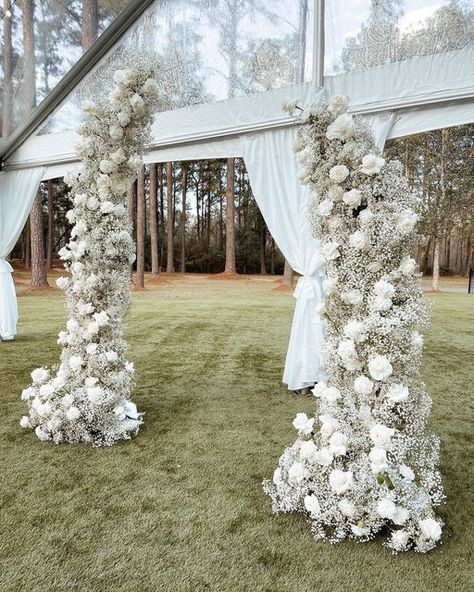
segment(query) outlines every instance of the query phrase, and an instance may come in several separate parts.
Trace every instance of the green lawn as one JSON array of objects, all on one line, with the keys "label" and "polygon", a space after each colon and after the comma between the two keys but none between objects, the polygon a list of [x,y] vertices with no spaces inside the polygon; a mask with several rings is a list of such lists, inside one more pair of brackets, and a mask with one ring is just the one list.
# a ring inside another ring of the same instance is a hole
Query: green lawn
[{"label": "green lawn", "polygon": [[38,294],[20,293],[20,338],[14,343],[0,343],[1,462],[0,590],[10,592],[141,592],[145,591],[196,592],[368,592],[462,592],[472,589],[472,481],[472,399],[474,335],[474,296],[447,293],[434,297],[434,323],[428,330],[424,374],[434,401],[431,426],[442,438],[442,464],[448,501],[439,511],[447,523],[443,545],[427,555],[407,554],[394,556],[377,541],[367,544],[347,542],[334,546],[314,540],[302,515],[271,515],[269,499],[262,493],[261,480],[272,475],[282,449],[296,438],[291,421],[297,411],[312,412],[313,401],[291,395],[280,383],[294,299],[288,294],[273,292],[271,280],[214,281],[187,275],[134,295],[129,325],[130,358],[136,363],[138,383],[134,398],[145,415],[146,423],[134,440],[109,449],[40,443],[32,433],[22,431],[17,423],[25,408],[19,396],[35,366],[57,362],[56,335],[65,318],[62,296],[55,291]]}]

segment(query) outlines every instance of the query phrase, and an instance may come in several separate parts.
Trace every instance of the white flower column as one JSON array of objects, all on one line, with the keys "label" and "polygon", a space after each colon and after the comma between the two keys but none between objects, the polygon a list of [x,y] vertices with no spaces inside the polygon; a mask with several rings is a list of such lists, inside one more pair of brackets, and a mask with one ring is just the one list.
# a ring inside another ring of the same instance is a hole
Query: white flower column
[{"label": "white flower column", "polygon": [[293,424],[298,433],[297,441],[284,451],[272,481],[264,481],[264,489],[272,498],[274,512],[298,511],[307,515],[315,538],[338,542],[348,537],[361,541],[369,540],[382,530],[389,535],[385,543],[395,552],[413,549],[422,553],[430,550],[441,537],[442,521],[434,515],[433,507],[444,500],[441,478],[437,469],[439,444],[437,438],[426,433],[425,426],[432,404],[419,378],[423,341],[416,328],[428,318],[418,281],[419,275],[410,253],[416,241],[416,199],[408,189],[400,162],[386,162],[377,152],[369,130],[361,121],[346,113],[346,101],[339,96],[329,103],[303,113],[297,150],[304,150],[302,177],[312,190],[313,200],[310,215],[314,235],[321,240],[326,263],[323,304],[314,312],[325,318],[325,374],[328,381],[317,384],[313,392],[318,401],[315,417],[298,414]]},{"label": "white flower column", "polygon": [[58,279],[57,285],[65,291],[69,319],[65,330],[60,332],[58,342],[63,347],[59,367],[54,369],[39,368],[32,372],[32,385],[23,391],[22,398],[27,404],[29,413],[20,420],[22,427],[34,429],[38,439],[56,442],[90,442],[96,445],[111,445],[121,439],[127,439],[137,431],[142,419],[130,397],[134,382],[134,365],[126,360],[123,319],[130,301],[130,264],[134,259],[134,245],[127,222],[124,195],[134,177],[149,139],[153,111],[158,101],[158,87],[153,77],[152,67],[140,66],[130,70],[117,71],[114,76],[114,88],[103,105],[87,101],[82,105],[86,118],[79,131],[83,139],[77,150],[83,161],[83,168],[67,180],[72,187],[73,208],[66,214],[73,225],[70,243],[60,252],[69,275]]}]

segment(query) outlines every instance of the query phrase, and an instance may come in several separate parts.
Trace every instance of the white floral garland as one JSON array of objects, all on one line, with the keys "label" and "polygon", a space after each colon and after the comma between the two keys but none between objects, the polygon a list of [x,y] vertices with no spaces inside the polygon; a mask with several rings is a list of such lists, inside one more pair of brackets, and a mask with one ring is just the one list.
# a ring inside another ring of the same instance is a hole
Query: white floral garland
[{"label": "white floral garland", "polygon": [[134,366],[125,359],[126,344],[122,319],[130,301],[130,265],[135,259],[134,244],[126,217],[124,195],[142,162],[142,155],[149,141],[153,110],[158,102],[158,86],[154,78],[154,67],[139,65],[133,69],[116,71],[113,77],[115,84],[106,104],[84,101],[85,121],[78,130],[83,139],[77,150],[83,161],[83,169],[70,175],[66,182],[72,186],[73,208],[66,214],[73,226],[70,243],[60,252],[70,276],[57,279],[57,285],[65,290],[68,315],[67,330],[59,333],[58,343],[63,346],[59,368],[53,377],[47,368],[38,368],[31,373],[33,384],[22,392],[22,398],[28,405],[29,415],[22,417],[20,424],[25,428],[34,428],[37,438],[56,442],[91,442],[96,445],[110,445],[137,432],[143,416],[129,399],[134,383]]},{"label": "white floral garland", "polygon": [[[272,481],[264,481],[264,490],[272,497],[274,512],[302,511],[309,517],[315,538],[338,542],[348,537],[361,541],[370,540],[385,526],[391,533],[386,543],[394,552],[411,549],[424,553],[434,547],[441,536],[442,521],[434,516],[433,507],[444,500],[441,477],[437,469],[439,443],[437,438],[425,433],[425,424],[431,408],[431,401],[418,377],[424,340],[415,328],[428,320],[415,261],[409,256],[416,239],[416,198],[408,189],[400,162],[387,162],[377,154],[373,139],[366,125],[346,112],[347,104],[343,97],[334,97],[330,102],[304,111],[295,148],[302,168],[301,181],[312,189],[313,200],[310,217],[315,236],[321,239],[326,265],[323,302],[316,313],[325,318],[325,370],[328,381],[317,384],[313,391],[319,402],[315,418],[300,412],[292,423],[298,432],[297,441],[283,453]],[[287,108],[292,111],[298,107],[293,103]]]}]

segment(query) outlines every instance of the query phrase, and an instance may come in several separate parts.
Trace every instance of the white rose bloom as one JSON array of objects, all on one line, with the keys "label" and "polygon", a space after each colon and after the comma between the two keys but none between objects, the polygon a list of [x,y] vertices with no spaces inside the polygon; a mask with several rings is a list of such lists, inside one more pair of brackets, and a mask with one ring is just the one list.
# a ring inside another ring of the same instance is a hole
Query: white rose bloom
[{"label": "white rose bloom", "polygon": [[131,120],[130,114],[126,111],[121,111],[117,113],[117,118],[119,123],[122,128],[126,127],[130,122]]},{"label": "white rose bloom", "polygon": [[347,452],[348,437],[341,432],[334,432],[331,436],[329,440],[329,449],[331,453],[335,456],[344,456]]},{"label": "white rose bloom", "polygon": [[390,400],[394,402],[402,402],[407,400],[409,395],[409,389],[402,384],[391,384],[386,393],[386,397]]},{"label": "white rose bloom", "polygon": [[340,342],[338,346],[338,354],[342,360],[346,360],[357,359],[358,355],[353,341],[349,339],[345,339]]},{"label": "white rose bloom", "polygon": [[133,374],[135,370],[134,367],[134,363],[132,362],[126,362],[125,365],[125,370],[131,374]]},{"label": "white rose bloom", "polygon": [[338,185],[333,185],[329,188],[328,193],[328,199],[332,200],[334,202],[338,202],[342,201],[344,193],[344,192],[343,188]]},{"label": "white rose bloom", "polygon": [[395,549],[401,551],[406,549],[409,539],[409,533],[403,530],[397,530],[392,533],[391,540],[391,546]]},{"label": "white rose bloom", "polygon": [[413,481],[415,478],[415,474],[413,470],[407,465],[403,464],[399,466],[399,471],[402,476],[406,479]]},{"label": "white rose bloom", "polygon": [[89,387],[87,390],[87,394],[89,401],[93,404],[97,404],[101,402],[102,397],[103,393],[103,389],[99,386],[92,386],[94,387]]},{"label": "white rose bloom", "polygon": [[98,379],[94,377],[87,377],[85,380],[85,386],[88,387],[92,387],[96,385],[98,381]]},{"label": "white rose bloom", "polygon": [[290,483],[300,483],[306,478],[308,474],[306,469],[302,462],[295,462],[290,466],[288,473],[288,479]]},{"label": "white rose bloom", "polygon": [[122,139],[124,134],[123,128],[119,125],[113,125],[109,127],[109,132],[110,138],[114,141],[118,141]]},{"label": "white rose bloom", "polygon": [[47,432],[40,426],[37,426],[35,429],[35,433],[37,437],[40,441],[45,441],[49,440],[49,436]]},{"label": "white rose bloom", "polygon": [[373,212],[368,208],[366,208],[360,212],[358,218],[360,222],[362,225],[366,225],[370,223],[374,216]]},{"label": "white rose bloom", "polygon": [[373,302],[373,306],[374,310],[379,311],[386,311],[390,309],[393,303],[391,299],[386,299],[379,296],[375,298]]},{"label": "white rose bloom", "polygon": [[329,476],[329,483],[333,491],[337,494],[341,494],[350,489],[353,485],[353,475],[352,471],[343,471],[339,469],[334,469]]},{"label": "white rose bloom", "polygon": [[384,166],[385,162],[385,158],[378,157],[372,154],[368,154],[363,157],[362,162],[361,172],[365,174],[370,175],[378,174]]},{"label": "white rose bloom", "polygon": [[368,365],[369,372],[371,376],[374,380],[381,381],[385,380],[393,373],[393,368],[390,362],[385,355],[379,355],[370,358]]},{"label": "white rose bloom", "polygon": [[102,312],[94,314],[94,318],[100,327],[108,324],[109,318],[108,314],[104,311],[102,311]]},{"label": "white rose bloom", "polygon": [[99,201],[93,196],[88,199],[86,204],[88,209],[92,210],[90,211],[96,211],[99,206]]},{"label": "white rose bloom", "polygon": [[317,208],[317,211],[319,215],[325,217],[329,216],[334,206],[334,204],[331,200],[327,199],[326,199],[321,202],[320,203]]},{"label": "white rose bloom", "polygon": [[337,139],[343,141],[343,142],[349,140],[353,136],[355,125],[352,116],[347,114],[342,114],[337,117],[327,128],[326,134],[326,138],[329,140]]},{"label": "white rose bloom", "polygon": [[342,514],[348,517],[353,517],[356,513],[356,508],[354,504],[349,500],[346,498],[342,498],[338,503],[338,507]]},{"label": "white rose bloom", "polygon": [[46,383],[46,384],[41,385],[39,391],[40,396],[44,398],[51,396],[54,392],[54,385],[50,383]]},{"label": "white rose bloom", "polygon": [[429,540],[436,541],[441,537],[442,531],[441,525],[436,520],[431,518],[427,518],[419,521],[419,526],[424,537]]},{"label": "white rose bloom", "polygon": [[66,417],[69,421],[73,421],[77,420],[80,416],[80,411],[77,407],[73,406],[66,410]]},{"label": "white rose bloom", "polygon": [[405,210],[399,214],[397,218],[397,227],[400,232],[404,235],[409,233],[413,230],[416,225],[418,221],[418,216],[413,211],[409,210]]},{"label": "white rose bloom", "polygon": [[378,502],[377,507],[377,511],[380,517],[384,518],[393,519],[396,511],[396,506],[394,502],[389,498],[384,498]]},{"label": "white rose bloom", "polygon": [[[93,355],[97,352],[98,346],[98,344],[96,343],[91,343],[86,347],[86,351],[89,355]],[[97,325],[97,329],[98,329],[98,325],[96,324]]]},{"label": "white rose bloom", "polygon": [[328,220],[328,226],[332,233],[333,232],[334,232],[341,227],[342,223],[342,221],[341,217],[337,216],[331,216]]},{"label": "white rose bloom", "polygon": [[110,350],[111,351],[107,351],[105,354],[107,361],[111,362],[115,362],[118,360],[118,356],[117,352]]},{"label": "white rose bloom", "polygon": [[20,426],[23,428],[28,428],[31,426],[30,421],[28,416],[22,416],[20,420]]},{"label": "white rose bloom", "polygon": [[342,200],[345,204],[353,209],[355,209],[360,206],[362,198],[362,194],[360,190],[354,189],[349,190],[351,191],[344,192]]},{"label": "white rose bloom", "polygon": [[404,508],[400,507],[397,506],[395,513],[395,514],[392,519],[395,524],[400,526],[406,523],[406,522],[409,518],[410,515],[408,510]]},{"label": "white rose bloom", "polygon": [[367,265],[367,271],[369,271],[371,273],[376,273],[382,269],[382,265],[380,262],[376,261],[372,262]]},{"label": "white rose bloom", "polygon": [[64,289],[68,286],[69,280],[67,277],[61,276],[56,280],[56,284],[59,289]]},{"label": "white rose bloom", "polygon": [[386,450],[390,450],[391,446],[391,438],[394,434],[395,430],[384,425],[378,423],[373,426],[370,430],[369,434],[371,439],[375,446],[375,447],[382,448]]},{"label": "white rose bloom", "polygon": [[388,467],[387,457],[386,450],[382,448],[372,448],[369,454],[369,458],[371,462],[371,467],[373,472],[377,474],[385,471]]},{"label": "white rose bloom", "polygon": [[292,421],[294,428],[298,430],[301,434],[305,435],[309,435],[312,431],[315,418],[310,418],[304,413],[297,413],[296,418]]},{"label": "white rose bloom", "polygon": [[400,272],[404,275],[408,276],[412,275],[415,271],[417,266],[416,261],[416,260],[410,257],[407,257],[403,258],[398,268]]},{"label": "white rose bloom", "polygon": [[422,335],[417,331],[413,331],[411,334],[411,341],[414,347],[421,349],[422,348],[424,343],[424,339]]},{"label": "white rose bloom", "polygon": [[341,114],[345,112],[347,108],[348,102],[347,98],[345,96],[335,95],[329,101],[328,110],[335,115]]},{"label": "white rose bloom", "polygon": [[312,154],[311,150],[307,147],[306,147],[297,154],[297,158],[300,165],[306,165]]},{"label": "white rose bloom", "polygon": [[328,295],[333,294],[337,286],[337,280],[334,278],[330,277],[326,277],[323,281],[323,290],[325,295]]},{"label": "white rose bloom", "polygon": [[122,147],[121,146],[118,150],[111,154],[110,158],[111,160],[115,165],[119,165],[123,163],[127,160],[127,157]]},{"label": "white rose bloom", "polygon": [[344,165],[335,165],[330,169],[329,174],[330,179],[335,183],[342,183],[348,176],[350,172],[348,168]]},{"label": "white rose bloom", "polygon": [[316,463],[322,466],[328,466],[332,463],[333,459],[333,455],[329,448],[322,448],[316,452],[314,456],[315,460]]},{"label": "white rose bloom", "polygon": [[29,387],[25,389],[24,388],[21,395],[21,399],[25,401],[35,396],[35,390],[33,387]]},{"label": "white rose bloom", "polygon": [[157,96],[159,93],[159,86],[156,80],[149,78],[149,80],[148,78],[143,86],[143,91],[149,95],[153,96]]},{"label": "white rose bloom", "polygon": [[113,202],[106,200],[108,201],[105,201],[101,204],[100,209],[103,214],[108,214],[113,212],[115,208],[115,206]]},{"label": "white rose bloom", "polygon": [[138,155],[134,155],[129,158],[128,163],[129,168],[135,171],[136,170],[143,164],[143,159]]},{"label": "white rose bloom", "polygon": [[304,505],[306,509],[311,515],[313,517],[320,515],[321,511],[320,505],[317,498],[314,494],[310,494],[312,495],[306,495],[304,499]]},{"label": "white rose bloom", "polygon": [[317,451],[317,447],[311,439],[302,443],[300,447],[300,455],[303,459],[307,460],[312,463],[315,462],[315,455]]},{"label": "white rose bloom", "polygon": [[64,408],[67,408],[71,406],[74,402],[74,397],[72,394],[68,393],[61,399],[61,403]]},{"label": "white rose bloom", "polygon": [[321,425],[320,431],[322,439],[328,439],[339,427],[339,421],[335,418],[329,415],[320,415],[319,418]]},{"label": "white rose bloom", "polygon": [[95,321],[91,321],[87,326],[87,333],[91,336],[93,336],[97,334],[98,333],[100,328],[99,324]]},{"label": "white rose bloom", "polygon": [[391,298],[395,295],[396,290],[393,284],[383,279],[381,279],[374,284],[374,292],[378,297],[386,299]]},{"label": "white rose bloom", "polygon": [[351,529],[354,535],[359,537],[366,536],[370,533],[370,528],[368,527],[362,527],[358,525],[353,525],[352,524]]},{"label": "white rose bloom", "polygon": [[101,172],[105,174],[109,174],[112,172],[113,168],[113,164],[110,160],[106,159],[104,159],[100,161],[99,167]]},{"label": "white rose bloom", "polygon": [[78,370],[82,365],[83,361],[81,357],[82,356],[71,356],[69,359],[69,368],[74,371]]},{"label": "white rose bloom", "polygon": [[369,396],[372,392],[374,384],[371,380],[364,375],[361,375],[356,378],[353,383],[354,389],[358,394]]},{"label": "white rose bloom", "polygon": [[289,101],[283,104],[282,109],[283,111],[288,113],[291,116],[293,116],[297,108],[299,98],[295,98],[295,99]]},{"label": "white rose bloom", "polygon": [[130,102],[130,106],[131,106],[134,113],[140,116],[144,114],[145,110],[145,103],[143,99],[139,94],[135,93],[131,98],[129,102]]},{"label": "white rose bloom", "polygon": [[367,236],[363,231],[358,230],[354,232],[349,236],[349,245],[356,250],[360,251],[366,249],[368,245],[368,241]]},{"label": "white rose bloom", "polygon": [[361,303],[363,299],[362,293],[358,290],[348,290],[340,293],[341,300],[346,304],[354,305],[355,306]]},{"label": "white rose bloom", "polygon": [[31,374],[31,377],[33,381],[33,383],[38,383],[43,382],[48,379],[49,373],[47,369],[43,367],[35,369]]},{"label": "white rose bloom", "polygon": [[340,247],[339,243],[333,241],[323,245],[322,250],[322,254],[326,261],[336,260],[340,255],[339,247]]},{"label": "white rose bloom", "polygon": [[345,326],[343,330],[345,336],[354,341],[358,343],[365,341],[365,327],[363,321],[354,320],[350,320]]}]

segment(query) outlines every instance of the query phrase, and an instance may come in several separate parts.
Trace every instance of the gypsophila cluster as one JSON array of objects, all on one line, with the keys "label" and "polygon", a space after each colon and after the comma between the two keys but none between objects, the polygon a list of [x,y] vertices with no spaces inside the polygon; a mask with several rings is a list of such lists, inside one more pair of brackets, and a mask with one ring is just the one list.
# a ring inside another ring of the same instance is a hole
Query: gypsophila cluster
[{"label": "gypsophila cluster", "polygon": [[439,440],[424,430],[432,403],[419,378],[423,339],[416,329],[429,318],[420,288],[417,266],[410,254],[416,239],[416,199],[409,190],[399,161],[386,162],[376,150],[371,133],[363,122],[347,113],[347,103],[344,97],[334,97],[330,102],[303,112],[295,148],[301,167],[301,182],[310,186],[313,196],[310,215],[314,235],[321,240],[326,266],[323,301],[316,311],[325,321],[324,368],[327,380],[316,385],[313,392],[318,401],[315,418],[299,412],[293,423],[298,435],[296,442],[284,451],[272,481],[264,481],[264,489],[272,498],[274,512],[298,511],[308,515],[315,538],[338,542],[348,537],[360,541],[372,539],[382,529],[388,533],[386,545],[396,552],[412,549],[423,553],[432,549],[441,538],[442,523],[432,509],[444,499],[440,473],[437,468],[439,452]]},{"label": "gypsophila cluster", "polygon": [[72,188],[73,207],[66,215],[73,225],[70,242],[59,252],[69,275],[57,279],[57,285],[65,290],[68,315],[66,330],[59,332],[58,343],[63,347],[59,367],[52,370],[38,368],[31,373],[32,383],[21,395],[28,407],[29,414],[21,419],[21,427],[33,428],[39,440],[56,442],[90,442],[96,445],[110,445],[137,432],[143,417],[129,397],[135,382],[133,363],[126,361],[123,318],[130,301],[130,269],[135,257],[134,245],[126,215],[124,196],[142,162],[142,155],[149,141],[153,112],[158,103],[158,87],[152,67],[138,65],[133,69],[115,71],[114,87],[104,104],[86,101],[82,105],[85,119],[79,130],[82,140],[76,149],[83,162],[82,169],[70,175],[66,181]]}]

